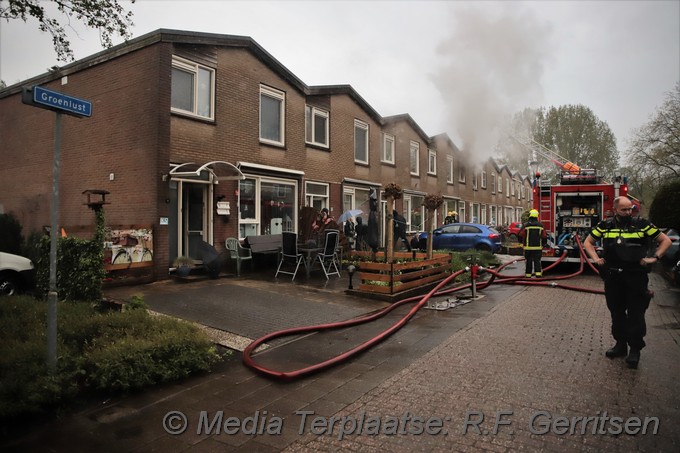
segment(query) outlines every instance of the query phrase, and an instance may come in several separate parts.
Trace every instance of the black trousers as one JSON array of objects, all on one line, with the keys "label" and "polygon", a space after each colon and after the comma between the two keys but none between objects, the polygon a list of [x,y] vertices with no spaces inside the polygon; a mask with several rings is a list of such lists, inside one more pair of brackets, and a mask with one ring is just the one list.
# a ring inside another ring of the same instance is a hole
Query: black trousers
[{"label": "black trousers", "polygon": [[542,250],[524,250],[525,261],[526,259],[525,275],[538,274],[542,274],[541,260],[542,254]]},{"label": "black trousers", "polygon": [[632,348],[641,349],[646,345],[643,339],[646,334],[645,312],[649,306],[651,295],[648,291],[648,276],[645,270],[626,271],[618,271],[605,268],[601,270],[601,275],[604,281],[606,302],[611,315],[612,323],[611,332],[616,342],[626,343]]}]

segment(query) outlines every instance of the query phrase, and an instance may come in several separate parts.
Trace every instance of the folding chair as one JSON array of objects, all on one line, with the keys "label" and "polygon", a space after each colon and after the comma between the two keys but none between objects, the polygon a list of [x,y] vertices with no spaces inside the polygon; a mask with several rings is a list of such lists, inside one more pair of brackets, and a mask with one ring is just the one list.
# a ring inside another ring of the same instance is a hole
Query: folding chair
[{"label": "folding chair", "polygon": [[[289,274],[293,275],[291,280],[294,280],[301,263],[307,268],[307,263],[304,257],[304,255],[298,252],[297,243],[297,233],[293,232],[282,232],[282,248],[280,261],[275,276],[276,279],[279,273]],[[285,262],[295,264],[295,271],[286,271],[281,269]]]},{"label": "folding chair", "polygon": [[[341,276],[337,265],[338,263],[338,258],[336,252],[339,236],[339,231],[335,230],[326,230],[325,243],[323,251],[317,255],[317,258],[320,263],[326,277],[328,279],[329,275],[337,274],[340,278]],[[336,272],[331,272],[333,267]]]}]

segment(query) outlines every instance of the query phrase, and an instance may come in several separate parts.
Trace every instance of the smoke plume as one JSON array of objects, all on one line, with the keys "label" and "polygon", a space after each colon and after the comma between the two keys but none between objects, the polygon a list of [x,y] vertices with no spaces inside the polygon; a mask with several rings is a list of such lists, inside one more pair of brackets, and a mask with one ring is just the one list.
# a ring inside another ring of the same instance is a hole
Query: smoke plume
[{"label": "smoke plume", "polygon": [[515,2],[504,4],[480,2],[480,8],[454,8],[450,37],[438,45],[437,52],[441,59],[439,67],[431,77],[443,97],[445,106],[446,130],[456,131],[459,141],[458,146],[481,161],[491,156],[504,121],[517,111],[542,102],[542,88],[540,82],[545,63],[550,55],[550,34],[547,26],[539,23],[532,13],[519,11]]}]

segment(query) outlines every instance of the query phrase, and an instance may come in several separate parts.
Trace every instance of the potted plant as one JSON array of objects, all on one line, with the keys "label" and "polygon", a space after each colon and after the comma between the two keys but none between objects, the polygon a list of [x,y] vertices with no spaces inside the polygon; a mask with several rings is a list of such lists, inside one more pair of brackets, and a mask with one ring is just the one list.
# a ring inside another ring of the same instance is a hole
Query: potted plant
[{"label": "potted plant", "polygon": [[190,273],[191,269],[194,267],[194,263],[193,259],[187,256],[179,256],[174,260],[173,265],[176,269],[176,275],[180,277],[187,277]]}]

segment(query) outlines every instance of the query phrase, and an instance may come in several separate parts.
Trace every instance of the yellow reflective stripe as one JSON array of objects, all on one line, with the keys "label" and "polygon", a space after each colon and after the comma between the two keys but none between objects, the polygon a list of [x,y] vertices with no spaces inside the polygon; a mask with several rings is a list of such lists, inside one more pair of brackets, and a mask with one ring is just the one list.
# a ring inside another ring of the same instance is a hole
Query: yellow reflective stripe
[{"label": "yellow reflective stripe", "polygon": [[524,249],[527,250],[542,250],[542,246],[524,246]]},{"label": "yellow reflective stripe", "polygon": [[642,232],[627,232],[629,233],[623,232],[617,232],[609,231],[604,233],[604,238],[617,238],[619,237],[627,239],[640,239],[645,237],[645,234]]}]

